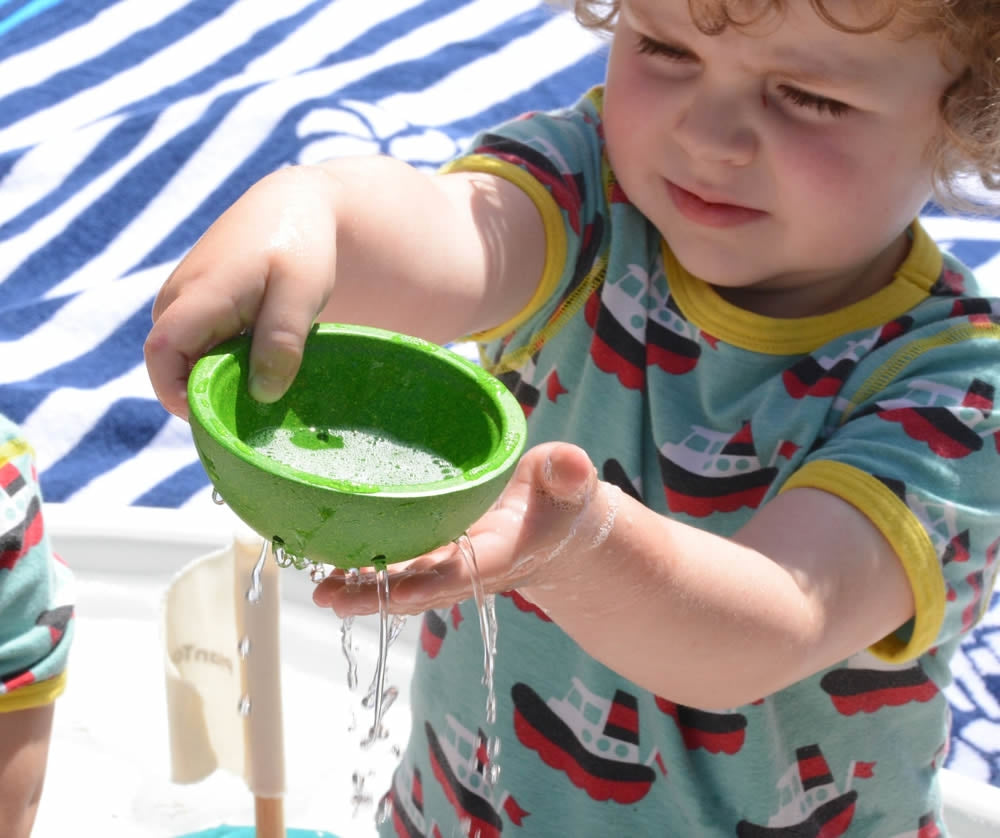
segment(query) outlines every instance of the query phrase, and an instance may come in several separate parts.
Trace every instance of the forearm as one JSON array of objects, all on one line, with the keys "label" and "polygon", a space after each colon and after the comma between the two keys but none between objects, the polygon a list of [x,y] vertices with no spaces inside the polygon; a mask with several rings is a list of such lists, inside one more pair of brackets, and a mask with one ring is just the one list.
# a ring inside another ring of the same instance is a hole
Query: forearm
[{"label": "forearm", "polygon": [[31,833],[42,791],[46,768],[53,717],[53,704],[12,712],[0,712],[0,834],[7,838],[27,838]]},{"label": "forearm", "polygon": [[731,707],[760,698],[808,674],[819,625],[810,599],[787,569],[746,546],[660,516],[605,483],[600,494],[616,493],[618,508],[606,540],[593,549],[574,541],[574,555],[559,563],[556,576],[521,591],[540,606],[588,653],[639,685],[678,702],[709,709]]},{"label": "forearm", "polygon": [[306,337],[315,320],[366,324],[408,333],[442,343],[507,320],[527,302],[542,276],[546,245],[541,218],[530,198],[516,186],[494,177],[470,174],[428,175],[387,157],[343,159],[319,166],[285,167],[257,183],[213,224],[172,273],[153,303],[153,325],[144,347],[153,390],[166,408],[180,416],[187,416],[186,384],[190,368],[205,352],[227,338],[252,328],[249,392],[260,401],[273,402],[286,391],[299,366]]},{"label": "forearm", "polygon": [[401,331],[443,343],[501,322],[514,314],[540,278],[545,242],[538,235],[540,219],[527,197],[503,183],[483,176],[436,176],[385,156],[328,161],[320,168],[327,177],[336,226],[336,283],[320,318],[363,323]]}]

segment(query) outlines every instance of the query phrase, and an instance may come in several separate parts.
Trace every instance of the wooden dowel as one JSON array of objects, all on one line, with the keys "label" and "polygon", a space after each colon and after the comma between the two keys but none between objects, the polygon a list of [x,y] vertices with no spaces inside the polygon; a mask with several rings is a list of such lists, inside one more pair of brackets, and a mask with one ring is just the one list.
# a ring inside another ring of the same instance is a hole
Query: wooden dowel
[{"label": "wooden dowel", "polygon": [[255,825],[257,838],[286,838],[286,832],[284,820],[283,798],[268,798],[255,796]]}]

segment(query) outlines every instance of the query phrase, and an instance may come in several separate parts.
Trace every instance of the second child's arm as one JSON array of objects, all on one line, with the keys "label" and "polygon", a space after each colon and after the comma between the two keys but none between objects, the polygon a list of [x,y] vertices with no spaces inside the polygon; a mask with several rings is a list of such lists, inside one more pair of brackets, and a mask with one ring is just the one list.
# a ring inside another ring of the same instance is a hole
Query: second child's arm
[{"label": "second child's arm", "polygon": [[541,277],[545,258],[545,238],[540,216],[526,193],[499,178],[475,174],[431,175],[385,156],[334,160],[324,165],[283,168],[255,185],[214,223],[171,274],[153,305],[153,326],[145,345],[148,371],[156,394],[171,413],[187,416],[186,382],[192,364],[216,343],[252,327],[251,393],[260,400],[273,401],[285,391],[299,366],[304,339],[315,320],[348,322],[388,328],[443,343],[506,321],[526,304]]}]

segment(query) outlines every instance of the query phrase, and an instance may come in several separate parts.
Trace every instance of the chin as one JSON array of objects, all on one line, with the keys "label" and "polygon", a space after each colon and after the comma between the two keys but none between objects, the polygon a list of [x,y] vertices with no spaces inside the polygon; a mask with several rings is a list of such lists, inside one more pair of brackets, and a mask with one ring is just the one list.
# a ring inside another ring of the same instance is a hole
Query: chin
[{"label": "chin", "polygon": [[745,287],[756,282],[761,273],[747,262],[745,249],[738,249],[730,253],[722,253],[717,249],[707,252],[701,249],[693,250],[671,245],[670,240],[665,238],[676,259],[688,273],[712,285],[723,287]]}]

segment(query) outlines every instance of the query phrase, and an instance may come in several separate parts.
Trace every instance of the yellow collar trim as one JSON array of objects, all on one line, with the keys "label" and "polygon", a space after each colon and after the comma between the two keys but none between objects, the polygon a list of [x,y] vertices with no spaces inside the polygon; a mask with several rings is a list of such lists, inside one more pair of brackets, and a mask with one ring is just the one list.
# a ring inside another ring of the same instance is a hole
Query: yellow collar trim
[{"label": "yellow collar trim", "polygon": [[896,272],[892,282],[868,298],[828,314],[798,318],[774,318],[747,311],[724,300],[712,286],[688,273],[680,264],[665,242],[661,243],[664,265],[672,294],[684,316],[693,324],[706,333],[738,347],[765,354],[786,355],[809,353],[844,334],[861,329],[875,328],[902,315],[926,298],[942,272],[943,260],[939,248],[916,220],[911,226],[912,242],[908,256]]}]

